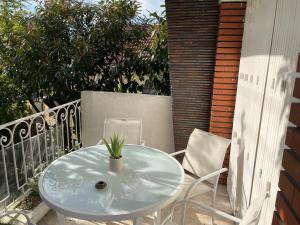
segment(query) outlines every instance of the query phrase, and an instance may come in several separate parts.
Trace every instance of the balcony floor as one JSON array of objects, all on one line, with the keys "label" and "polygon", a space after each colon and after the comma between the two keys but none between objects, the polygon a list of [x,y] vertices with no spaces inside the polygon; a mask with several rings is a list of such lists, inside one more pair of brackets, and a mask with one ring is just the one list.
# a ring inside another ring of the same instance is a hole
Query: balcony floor
[{"label": "balcony floor", "polygon": [[[197,209],[189,208],[188,211],[186,223],[188,225],[200,224],[205,225],[211,225],[212,223],[210,215],[204,211],[201,211]],[[218,209],[222,210],[229,213],[232,213],[231,207],[229,202],[229,198],[225,186],[220,185],[218,191],[217,197],[217,201],[216,205]],[[59,225],[57,221],[55,213],[51,210],[37,225]],[[67,225],[101,225],[106,223],[94,222],[89,222],[76,219],[72,218],[67,218]],[[195,198],[195,199],[204,203],[210,204],[209,195],[202,195]],[[220,225],[233,225],[234,223],[229,222],[217,217],[216,216],[215,224]],[[108,222],[107,225],[130,225],[133,223],[130,221],[123,221],[119,222]],[[153,225],[153,220],[150,215],[143,218],[143,225]],[[162,210],[162,221],[169,214],[171,206],[169,206]],[[175,219],[178,223],[180,216],[180,209],[178,209],[175,214]]]}]

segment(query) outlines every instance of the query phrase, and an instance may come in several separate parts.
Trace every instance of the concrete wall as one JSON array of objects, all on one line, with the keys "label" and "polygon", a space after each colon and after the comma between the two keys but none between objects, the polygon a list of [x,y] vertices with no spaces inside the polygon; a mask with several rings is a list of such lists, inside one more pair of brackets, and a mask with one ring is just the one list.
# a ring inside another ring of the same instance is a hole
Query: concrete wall
[{"label": "concrete wall", "polygon": [[168,152],[174,152],[174,146],[173,125],[172,116],[172,99],[168,96],[163,96],[136,94],[102,92],[84,91],[81,94],[81,112],[82,136],[83,146],[89,146],[94,145],[101,139],[103,132],[103,127],[105,118],[132,118],[141,119],[143,124],[143,140],[145,140],[147,146],[153,147]]}]

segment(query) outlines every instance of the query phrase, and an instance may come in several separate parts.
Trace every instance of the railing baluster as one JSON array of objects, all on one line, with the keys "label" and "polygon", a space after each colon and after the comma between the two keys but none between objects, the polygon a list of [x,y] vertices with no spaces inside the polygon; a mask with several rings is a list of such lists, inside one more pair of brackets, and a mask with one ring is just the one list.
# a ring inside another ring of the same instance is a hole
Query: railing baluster
[{"label": "railing baluster", "polygon": [[9,205],[13,200],[12,195],[18,197],[21,191],[24,195],[24,191],[28,189],[27,185],[30,177],[35,175],[39,172],[47,165],[63,154],[76,149],[81,142],[80,100],[77,100],[33,115],[16,120],[6,124],[0,125],[0,159],[3,158],[3,165],[0,164],[0,171],[2,170],[4,174],[2,178],[5,183],[0,188],[6,188],[0,192],[7,195],[1,196],[0,201],[1,205]]}]

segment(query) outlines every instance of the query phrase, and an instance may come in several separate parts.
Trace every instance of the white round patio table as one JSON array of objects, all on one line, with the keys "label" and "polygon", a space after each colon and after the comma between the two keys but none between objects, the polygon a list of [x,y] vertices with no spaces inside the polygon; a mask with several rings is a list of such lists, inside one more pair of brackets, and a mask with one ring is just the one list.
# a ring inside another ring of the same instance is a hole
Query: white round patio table
[{"label": "white round patio table", "polygon": [[[117,221],[133,219],[134,224],[141,223],[141,217],[151,213],[158,212],[177,198],[183,188],[184,172],[181,166],[176,159],[161,151],[149,147],[137,145],[125,145],[122,152],[124,165],[121,173],[115,173],[109,170],[109,156],[105,146],[99,145],[81,149],[63,156],[51,163],[42,173],[39,180],[39,188],[40,196],[50,208],[56,211],[60,225],[65,224],[65,216],[74,217],[80,219],[92,221]],[[105,189],[101,190],[96,189],[95,184],[99,181],[105,181],[107,185]],[[157,218],[156,223],[160,223],[159,218]]]}]

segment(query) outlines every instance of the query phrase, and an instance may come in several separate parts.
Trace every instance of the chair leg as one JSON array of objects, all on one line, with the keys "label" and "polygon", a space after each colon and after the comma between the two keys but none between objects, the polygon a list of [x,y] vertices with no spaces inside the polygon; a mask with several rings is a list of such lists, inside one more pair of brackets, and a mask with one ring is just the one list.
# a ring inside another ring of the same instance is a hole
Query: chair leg
[{"label": "chair leg", "polygon": [[[216,198],[218,185],[220,175],[218,175],[216,181],[214,185],[213,191],[212,206],[214,209],[215,207]],[[212,212],[212,224],[214,225],[215,223],[215,214],[216,213]]]},{"label": "chair leg", "polygon": [[155,212],[154,215],[154,225],[160,225],[161,223],[161,210],[159,210]]},{"label": "chair leg", "polygon": [[186,212],[187,205],[188,204],[184,203],[183,207],[182,211],[183,210],[182,212],[181,223],[180,225],[184,225],[185,224]]}]

